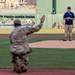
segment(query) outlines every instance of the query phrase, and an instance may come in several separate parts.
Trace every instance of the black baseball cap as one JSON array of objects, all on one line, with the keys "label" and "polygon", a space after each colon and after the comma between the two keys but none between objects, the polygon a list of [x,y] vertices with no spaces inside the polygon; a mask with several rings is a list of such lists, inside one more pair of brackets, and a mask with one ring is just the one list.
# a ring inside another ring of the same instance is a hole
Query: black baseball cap
[{"label": "black baseball cap", "polygon": [[71,7],[66,8],[69,9],[71,9]]}]

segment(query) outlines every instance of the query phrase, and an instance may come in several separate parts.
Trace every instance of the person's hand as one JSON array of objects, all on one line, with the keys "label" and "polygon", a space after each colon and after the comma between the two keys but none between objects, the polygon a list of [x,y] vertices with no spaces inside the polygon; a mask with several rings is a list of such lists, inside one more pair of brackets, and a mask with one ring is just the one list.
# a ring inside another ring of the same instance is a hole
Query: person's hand
[{"label": "person's hand", "polygon": [[43,15],[40,19],[41,23],[44,23],[45,19],[45,15]]},{"label": "person's hand", "polygon": [[66,20],[70,20],[70,18],[66,18]]},{"label": "person's hand", "polygon": [[72,18],[69,18],[69,20],[72,20]]},{"label": "person's hand", "polygon": [[67,20],[71,20],[73,19],[69,17],[67,18],[65,19]]}]

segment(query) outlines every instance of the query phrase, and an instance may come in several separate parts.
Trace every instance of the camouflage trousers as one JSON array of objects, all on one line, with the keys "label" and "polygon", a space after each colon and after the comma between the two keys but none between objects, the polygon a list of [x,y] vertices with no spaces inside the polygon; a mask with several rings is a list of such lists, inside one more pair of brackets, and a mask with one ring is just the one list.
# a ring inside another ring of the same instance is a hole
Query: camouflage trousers
[{"label": "camouflage trousers", "polygon": [[[19,53],[11,52],[12,58],[12,62],[14,65],[14,70],[16,70],[16,66],[19,65],[21,67],[25,67],[23,68],[27,70],[28,62],[28,54],[23,53]],[[17,63],[17,64],[16,65],[16,63]]]}]

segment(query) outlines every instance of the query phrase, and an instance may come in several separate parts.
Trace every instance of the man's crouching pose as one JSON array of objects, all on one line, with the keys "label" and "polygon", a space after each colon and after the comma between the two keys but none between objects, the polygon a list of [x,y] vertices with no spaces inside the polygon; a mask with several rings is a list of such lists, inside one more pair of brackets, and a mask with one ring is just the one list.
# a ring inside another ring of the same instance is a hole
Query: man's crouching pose
[{"label": "man's crouching pose", "polygon": [[17,19],[18,20],[14,20],[14,25],[15,29],[11,32],[10,36],[10,40],[11,44],[10,52],[12,56],[12,62],[14,66],[14,71],[18,73],[25,72],[27,71],[28,61],[28,54],[32,52],[29,46],[28,45],[28,37],[27,36],[32,33],[39,31],[43,25],[43,24],[45,20],[45,15],[43,15],[40,20],[40,24],[33,28],[28,27],[22,28],[21,27],[21,21]]}]

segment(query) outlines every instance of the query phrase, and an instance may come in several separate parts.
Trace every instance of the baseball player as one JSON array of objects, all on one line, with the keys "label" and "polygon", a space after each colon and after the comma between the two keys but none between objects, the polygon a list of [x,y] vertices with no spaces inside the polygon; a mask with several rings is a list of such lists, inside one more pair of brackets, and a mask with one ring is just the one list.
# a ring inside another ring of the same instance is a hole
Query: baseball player
[{"label": "baseball player", "polygon": [[32,52],[31,48],[28,46],[28,35],[35,32],[39,31],[42,27],[45,20],[45,15],[43,15],[40,19],[40,24],[32,28],[29,27],[21,28],[21,21],[17,19],[18,20],[14,20],[14,27],[15,27],[13,31],[11,32],[10,37],[11,47],[10,48],[10,52],[12,56],[12,62],[14,66],[14,71],[18,72],[16,73],[26,72],[27,71],[28,61],[28,54]]}]

